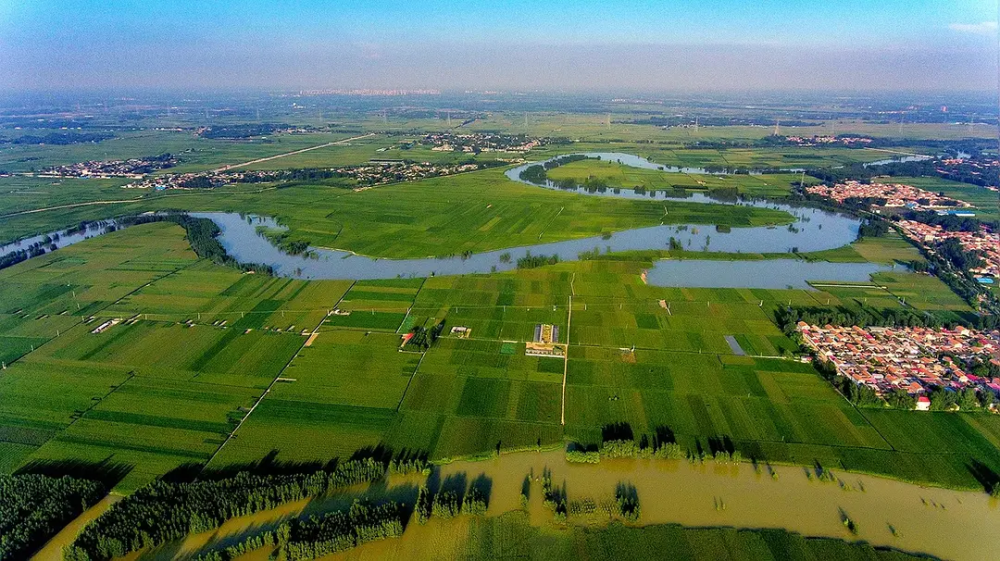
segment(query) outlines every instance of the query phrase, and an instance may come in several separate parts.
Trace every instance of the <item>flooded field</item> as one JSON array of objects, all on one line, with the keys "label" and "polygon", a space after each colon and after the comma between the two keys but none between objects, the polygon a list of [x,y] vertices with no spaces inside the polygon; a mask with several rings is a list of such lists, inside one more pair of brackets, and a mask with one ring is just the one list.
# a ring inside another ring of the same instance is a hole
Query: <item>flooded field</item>
[{"label": "flooded field", "polygon": [[119,495],[109,495],[86,511],[65,527],[42,547],[32,558],[33,561],[59,561],[63,559],[62,552],[63,548],[72,543],[87,524],[101,515],[115,503],[124,498]]},{"label": "flooded field", "polygon": [[[515,453],[484,461],[459,461],[439,467],[431,477],[430,486],[470,482],[482,476],[491,484],[488,517],[522,510],[520,495],[526,476],[531,477],[527,519],[533,527],[556,529],[552,513],[543,506],[540,478],[544,469],[551,470],[554,487],[564,489],[570,506],[569,525],[601,526],[609,519],[599,511],[588,516],[572,515],[573,503],[589,499],[598,504],[611,498],[618,484],[634,485],[642,509],[639,525],[678,524],[688,527],[775,528],[810,536],[856,541],[954,560],[1000,559],[1000,542],[985,537],[1000,534],[1000,505],[984,493],[924,487],[899,481],[837,471],[830,480],[821,481],[815,470],[798,467],[707,462],[694,464],[684,460],[605,460],[596,465],[567,463],[563,450]],[[271,528],[292,517],[345,508],[355,497],[386,498],[405,502],[412,498],[422,478],[390,478],[387,484],[355,490],[318,501],[299,501],[274,510],[232,520],[216,531],[202,534],[128,559],[160,560],[187,559],[206,549],[224,547],[254,533]],[[427,525],[409,524],[403,538],[371,543],[332,558],[355,559],[397,559],[436,558],[449,552],[458,555],[475,523],[465,516],[448,521],[432,519]],[[267,559],[267,552],[259,551],[245,559]],[[845,528],[845,517],[854,522],[856,534]]]},{"label": "flooded field", "polygon": [[[519,491],[526,473],[540,476],[544,468],[551,469],[555,486],[564,484],[570,502],[584,498],[602,499],[611,497],[617,484],[626,483],[636,486],[642,510],[641,524],[677,523],[687,526],[729,526],[741,528],[782,528],[806,535],[865,540],[870,543],[952,559],[1000,559],[1000,542],[980,538],[1000,533],[1000,512],[997,501],[982,493],[923,487],[899,481],[843,472],[834,472],[834,482],[819,481],[814,472],[800,467],[772,467],[778,478],[773,478],[765,465],[758,473],[751,464],[693,464],[686,461],[658,460],[606,460],[597,465],[567,463],[561,450],[553,452],[512,454],[484,462],[458,462],[442,467],[442,477],[463,472],[471,479],[482,473],[493,480],[493,494],[488,512],[493,515],[519,508]],[[540,498],[532,496],[532,520],[550,518],[547,512],[540,512]],[[842,512],[858,525],[857,536],[850,534],[842,523]],[[541,492],[538,484],[532,486],[533,496]]]}]

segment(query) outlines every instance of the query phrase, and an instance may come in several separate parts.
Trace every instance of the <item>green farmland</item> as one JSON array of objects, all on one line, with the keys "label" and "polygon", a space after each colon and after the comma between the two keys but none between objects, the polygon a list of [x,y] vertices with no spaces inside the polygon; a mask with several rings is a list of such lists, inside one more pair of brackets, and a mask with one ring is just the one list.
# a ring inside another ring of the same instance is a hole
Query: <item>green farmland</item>
[{"label": "green farmland", "polygon": [[[201,257],[197,236],[170,221],[133,226],[6,267],[0,273],[0,474],[110,473],[113,500],[128,500],[152,482],[186,485],[237,477],[347,473],[340,485],[278,505],[245,507],[218,527],[196,532],[139,558],[193,558],[309,515],[346,511],[357,497],[415,506],[425,484],[435,492],[493,486],[494,505],[423,525],[411,520],[405,538],[366,545],[357,554],[374,558],[644,558],[667,552],[684,559],[908,559],[917,531],[897,535],[894,521],[869,519],[859,535],[845,509],[816,514],[817,527],[760,523],[739,513],[755,504],[710,489],[683,527],[663,512],[684,505],[684,495],[650,497],[649,488],[698,472],[731,483],[741,477],[771,486],[814,484],[830,504],[875,499],[852,478],[904,486],[922,521],[945,515],[930,496],[976,497],[953,511],[976,508],[1000,482],[1000,416],[981,411],[921,412],[853,405],[802,354],[798,339],[778,325],[787,309],[884,310],[972,323],[978,311],[937,276],[914,272],[935,261],[893,231],[818,253],[707,253],[657,239],[653,250],[583,252],[574,260],[493,273],[365,280],[308,280],[246,271]],[[375,259],[472,258],[475,254],[662,225],[695,225],[739,236],[741,227],[792,231],[798,217],[772,207],[586,196],[509,181],[503,173],[512,166],[569,153],[622,151],[678,167],[829,168],[885,159],[886,151],[840,147],[752,146],[770,127],[675,128],[620,123],[644,114],[584,114],[480,112],[452,132],[548,135],[555,139],[528,152],[435,150],[421,140],[444,124],[431,113],[387,118],[370,111],[288,119],[324,130],[233,140],[201,138],[193,129],[125,131],[109,140],[67,146],[11,145],[1,152],[0,242],[74,226],[82,222],[152,211],[231,212],[270,216],[287,229],[287,242],[346,251]],[[366,190],[341,175],[315,181],[240,183],[212,189],[125,190],[125,180],[32,177],[32,169],[90,159],[125,158],[165,152],[179,155],[178,172],[195,172],[262,159],[243,169],[333,168],[384,159],[431,165],[503,160],[507,166],[415,180],[402,177]],[[659,287],[645,281],[658,259],[789,260],[892,265],[864,282],[817,284],[810,289]],[[796,201],[800,173],[709,175],[634,169],[607,161],[581,160],[551,169],[548,178],[613,189],[719,191],[778,202]],[[912,139],[961,137],[950,124],[887,125],[861,121],[835,125],[900,142],[900,149],[931,153]],[[997,216],[996,201],[971,185],[924,177],[896,179],[970,201],[986,220]],[[604,489],[582,485],[542,490],[551,468],[568,472],[594,468],[615,481]],[[600,449],[606,442],[654,442],[661,457],[609,457]],[[647,518],[628,518],[601,494],[635,493],[638,482]],[[533,341],[538,325],[553,325],[560,346],[548,357]],[[829,135],[830,122],[793,132]],[[663,478],[630,483],[640,468]],[[521,471],[497,475],[503,461]]]},{"label": "green farmland", "polygon": [[[707,446],[709,439],[728,437],[745,456],[777,462],[832,465],[932,484],[971,488],[979,485],[966,467],[976,460],[1000,471],[994,417],[973,414],[882,412],[854,409],[809,366],[784,359],[795,346],[771,321],[776,307],[849,304],[866,298],[897,307],[902,297],[923,308],[959,311],[965,308],[934,278],[909,274],[883,274],[884,288],[865,295],[856,289],[788,290],[657,288],[640,282],[641,263],[612,260],[585,261],[514,273],[368,282],[304,281],[243,274],[196,259],[176,225],[151,224],[104,236],[0,272],[5,306],[1,322],[7,368],[0,377],[0,440],[8,453],[5,470],[27,463],[69,460],[110,461],[130,466],[123,490],[187,464],[240,465],[270,455],[281,461],[322,463],[369,445],[426,450],[434,460],[569,443],[598,444],[604,426],[625,422],[639,435],[668,431],[685,447]],[[563,404],[563,360],[524,356],[524,345],[539,322],[555,325],[570,346]],[[400,352],[397,331],[405,320],[408,326],[445,323],[444,337],[424,353]],[[734,356],[724,337],[733,336],[747,356]],[[458,325],[472,329],[466,340],[448,335]],[[100,333],[92,333],[104,320],[122,320]],[[330,314],[337,307],[350,315]]]}]

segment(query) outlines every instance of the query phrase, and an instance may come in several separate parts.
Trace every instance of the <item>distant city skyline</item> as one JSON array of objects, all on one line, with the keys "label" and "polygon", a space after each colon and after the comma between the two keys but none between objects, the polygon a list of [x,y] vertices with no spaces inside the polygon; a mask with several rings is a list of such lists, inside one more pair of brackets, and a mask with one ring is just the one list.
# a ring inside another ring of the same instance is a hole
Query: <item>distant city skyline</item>
[{"label": "distant city skyline", "polygon": [[991,90],[996,88],[997,6],[993,0],[841,0],[836,2],[776,0],[581,2],[362,2],[164,1],[8,0],[0,3],[0,86],[4,90],[83,88],[342,88],[712,90],[780,89],[837,90]]}]

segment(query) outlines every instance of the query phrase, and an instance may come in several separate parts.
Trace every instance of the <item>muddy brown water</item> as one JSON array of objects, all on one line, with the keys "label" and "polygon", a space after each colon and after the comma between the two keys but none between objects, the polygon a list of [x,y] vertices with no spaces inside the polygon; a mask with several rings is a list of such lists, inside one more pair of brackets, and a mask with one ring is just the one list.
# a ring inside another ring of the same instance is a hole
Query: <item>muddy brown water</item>
[{"label": "muddy brown water", "polygon": [[[693,463],[683,460],[605,460],[596,465],[568,463],[562,450],[513,453],[489,460],[455,462],[441,466],[434,477],[444,481],[456,476],[470,482],[482,475],[490,481],[492,490],[487,516],[495,516],[521,509],[520,492],[525,476],[533,474],[528,517],[534,526],[552,525],[552,514],[541,505],[541,476],[544,469],[551,470],[554,486],[565,489],[569,502],[590,498],[599,503],[612,497],[616,486],[623,483],[636,487],[642,511],[640,525],[673,523],[691,527],[778,528],[810,536],[864,541],[870,544],[963,561],[1000,559],[1000,514],[1000,504],[985,493],[928,487],[872,476],[834,470],[833,481],[822,481],[802,467],[782,466],[754,468],[752,464]],[[205,548],[229,543],[298,515],[346,507],[355,496],[399,496],[412,492],[423,479],[393,477],[387,483],[368,490],[358,489],[319,501],[298,501],[270,511],[231,520],[216,531],[190,536],[184,540],[128,559],[160,560],[189,558]],[[369,544],[332,558],[357,559],[412,559],[436,557],[447,551],[460,552],[469,526],[467,516],[449,521],[434,520],[426,525],[410,524],[402,538]],[[842,512],[857,524],[857,535],[850,533],[842,524]],[[569,524],[600,524],[599,518],[569,518]],[[63,531],[53,542],[74,536],[82,523],[71,532]],[[258,552],[245,559],[265,559],[268,552]],[[43,552],[61,550],[47,546]],[[85,514],[93,518],[94,509]]]}]

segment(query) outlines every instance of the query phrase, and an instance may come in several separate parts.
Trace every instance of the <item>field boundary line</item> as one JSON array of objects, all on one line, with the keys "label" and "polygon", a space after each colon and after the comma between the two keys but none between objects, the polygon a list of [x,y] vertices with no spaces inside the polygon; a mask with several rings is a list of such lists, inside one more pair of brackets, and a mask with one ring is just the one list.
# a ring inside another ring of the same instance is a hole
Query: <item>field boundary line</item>
[{"label": "field boundary line", "polygon": [[[128,297],[160,280],[164,279],[179,272],[188,268],[201,261],[203,259],[199,258],[193,262],[162,275],[135,288],[114,301],[95,311],[91,315],[95,316],[100,313],[104,312],[115,306]],[[66,331],[77,327],[84,324],[86,318],[80,317],[79,321],[70,326]],[[55,336],[48,339],[37,346],[32,352],[36,351],[59,336]],[[16,358],[6,365],[8,367],[32,353],[30,352]]]},{"label": "field boundary line", "polygon": [[[202,472],[235,436],[237,432],[283,376],[282,375],[304,348],[309,338],[318,333],[320,329],[327,319],[328,315],[324,316],[312,331],[309,336],[305,338],[300,346],[292,356],[279,371],[269,385],[261,394],[233,430],[229,434],[224,441],[213,453],[205,463],[202,469]],[[353,281],[351,285],[338,300],[332,309],[336,309],[343,300],[346,295],[355,285],[357,281]]]},{"label": "field boundary line", "polygon": [[568,373],[568,358],[570,343],[570,331],[571,327],[573,282],[575,281],[575,272],[571,279],[571,294],[568,298],[568,310],[566,336],[566,342],[564,356],[564,369],[562,382],[561,401],[561,425],[565,427],[565,416],[566,392]]},{"label": "field boundary line", "polygon": [[417,364],[414,370],[411,374],[409,378],[406,386],[403,392],[397,405],[396,412],[398,413],[404,400],[410,386],[415,376],[418,372],[423,360],[426,355],[428,351],[422,352]]},{"label": "field boundary line", "polygon": [[221,172],[260,163],[295,155],[318,149],[334,146],[353,141],[375,136],[375,133],[368,134],[344,139],[306,148],[272,156],[257,159],[237,164],[228,165],[212,170],[214,172]]},{"label": "field boundary line", "polygon": [[142,196],[133,199],[121,200],[89,201],[89,202],[76,203],[26,210],[8,214],[0,215],[0,218],[8,218],[37,213],[55,210],[97,205],[124,204],[142,202],[145,200]]}]

